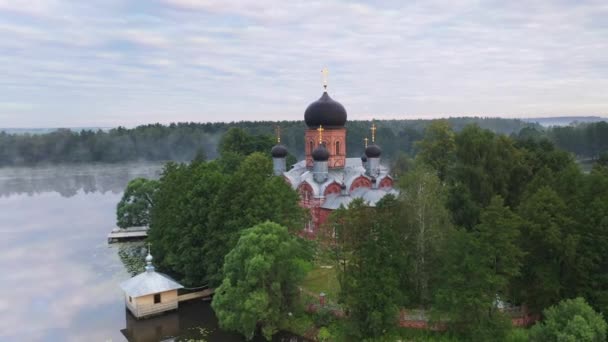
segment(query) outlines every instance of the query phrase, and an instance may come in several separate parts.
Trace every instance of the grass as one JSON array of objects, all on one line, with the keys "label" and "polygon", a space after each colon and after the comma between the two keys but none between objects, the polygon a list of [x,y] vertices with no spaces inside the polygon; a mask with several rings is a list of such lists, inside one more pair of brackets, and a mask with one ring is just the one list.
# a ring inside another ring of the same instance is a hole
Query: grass
[{"label": "grass", "polygon": [[308,291],[318,295],[319,293],[324,292],[327,299],[335,302],[337,300],[340,289],[339,282],[338,282],[335,268],[323,268],[319,265],[315,265],[315,267],[308,273],[301,286]]}]

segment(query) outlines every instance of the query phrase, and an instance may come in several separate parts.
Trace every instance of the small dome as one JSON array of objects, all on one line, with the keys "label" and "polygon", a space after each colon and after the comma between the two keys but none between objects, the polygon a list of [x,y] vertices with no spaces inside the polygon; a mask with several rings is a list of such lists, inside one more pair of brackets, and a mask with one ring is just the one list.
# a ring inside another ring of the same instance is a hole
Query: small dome
[{"label": "small dome", "polygon": [[329,158],[329,153],[325,146],[321,143],[312,153],[312,157],[314,161],[327,161]]},{"label": "small dome", "polygon": [[287,156],[288,152],[287,148],[284,145],[278,144],[274,146],[271,151],[271,154],[273,158],[284,158]]},{"label": "small dome", "polygon": [[147,263],[151,263],[153,259],[152,255],[150,254],[148,254],[145,259],[145,260]]},{"label": "small dome", "polygon": [[315,128],[322,126],[325,128],[339,128],[344,126],[347,119],[347,114],[345,109],[342,104],[332,99],[325,91],[322,96],[316,101],[310,104],[305,111],[305,123],[310,128]]},{"label": "small dome", "polygon": [[367,157],[364,153],[361,157],[361,160],[363,163],[367,162]]},{"label": "small dome", "polygon": [[368,146],[365,151],[365,155],[369,158],[379,158],[382,152],[381,148],[377,145],[376,144],[372,144]]}]

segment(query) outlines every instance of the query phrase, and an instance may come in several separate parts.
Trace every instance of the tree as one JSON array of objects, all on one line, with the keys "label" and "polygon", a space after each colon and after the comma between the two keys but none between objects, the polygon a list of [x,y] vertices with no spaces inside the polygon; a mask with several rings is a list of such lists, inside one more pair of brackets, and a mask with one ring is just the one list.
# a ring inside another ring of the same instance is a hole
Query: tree
[{"label": "tree", "polygon": [[498,309],[497,300],[505,301],[509,299],[509,283],[519,274],[523,255],[517,244],[521,220],[505,205],[500,197],[494,197],[488,207],[482,212],[480,222],[471,232],[461,229],[454,231],[446,247],[441,271],[443,278],[436,297],[436,309],[447,314],[452,328],[461,333],[480,341],[492,339],[500,340],[506,333],[510,324]]},{"label": "tree", "polygon": [[268,135],[249,135],[244,129],[233,127],[228,130],[221,138],[218,150],[222,155],[228,152],[237,153],[245,156],[255,152],[269,153],[274,143],[272,136]]},{"label": "tree", "polygon": [[[168,163],[165,167],[159,181],[159,187],[151,213],[151,221],[148,239],[154,247],[155,262],[157,266],[175,276],[188,286],[199,286],[209,281],[209,275],[217,269],[216,260],[209,260],[205,254],[205,244],[212,231],[209,222],[210,213],[215,209],[214,200],[230,178],[223,173],[217,162],[201,162],[187,165],[183,164]],[[221,245],[217,247],[224,250],[225,246]]]},{"label": "tree", "polygon": [[400,284],[400,271],[405,268],[403,263],[400,227],[392,214],[397,211],[397,204],[394,196],[388,196],[379,202],[376,208],[367,207],[361,199],[354,200],[347,210],[341,210],[332,218],[335,230],[336,240],[340,249],[339,257],[345,259],[343,263],[339,258],[338,273],[341,290],[340,298],[347,308],[352,326],[349,332],[357,339],[382,336],[396,327],[399,308],[404,302]]},{"label": "tree", "polygon": [[261,326],[263,334],[269,340],[277,330],[279,321],[286,316],[293,306],[294,299],[298,293],[297,285],[305,276],[307,268],[307,257],[297,252],[302,250],[297,238],[289,233],[286,227],[268,221],[243,231],[236,245],[226,256],[223,268],[225,276],[221,284],[216,290],[212,305],[222,328],[236,331],[244,335],[248,340],[252,339],[257,327]]},{"label": "tree", "polygon": [[438,176],[423,166],[419,165],[412,171],[406,174],[400,181],[399,186],[401,190],[400,209],[403,214],[401,221],[404,247],[410,251],[410,257],[413,262],[409,278],[411,282],[407,285],[414,290],[411,297],[412,304],[428,304],[431,299],[430,288],[437,274],[434,272],[441,262],[438,257],[441,248],[445,240],[448,231],[451,227],[449,213],[445,206],[445,190]]},{"label": "tree", "polygon": [[[304,211],[299,205],[299,196],[283,179],[272,175],[272,166],[270,158],[257,152],[245,157],[241,157],[236,170],[226,171],[225,155],[213,162],[197,162],[189,164],[167,164],[159,181],[159,188],[152,211],[149,239],[155,246],[155,256],[159,266],[173,274],[187,284],[193,286],[209,282],[210,286],[218,286],[222,279],[222,266],[226,255],[235,245],[242,230],[269,219],[295,230],[303,226]],[[232,161],[235,153],[228,153]]]},{"label": "tree", "polygon": [[520,297],[518,301],[526,303],[532,311],[537,312],[556,303],[562,298],[576,293],[575,285],[582,271],[579,267],[579,260],[577,253],[580,237],[576,231],[576,223],[571,216],[572,213],[555,191],[548,187],[544,186],[523,201],[518,209],[518,213],[524,221],[522,226],[521,245],[523,250],[526,254],[521,274],[516,281],[517,292]]},{"label": "tree", "polygon": [[437,120],[432,122],[425,130],[424,139],[418,142],[417,146],[419,149],[418,158],[424,163],[432,167],[437,171],[438,175],[441,180],[445,179],[449,166],[454,156],[453,154],[455,149],[455,136],[448,121],[444,120]]},{"label": "tree", "polygon": [[390,168],[392,176],[396,179],[398,179],[402,176],[406,174],[413,168],[413,161],[409,158],[407,154],[400,152],[392,159]]},{"label": "tree", "polygon": [[240,231],[261,222],[269,220],[287,227],[291,230],[300,230],[303,226],[305,211],[299,205],[299,195],[280,177],[273,176],[271,159],[266,155],[256,152],[246,157],[235,172],[233,173],[214,199],[206,199],[212,202],[213,209],[208,218],[209,229],[202,245],[206,259],[210,266],[209,276],[212,283],[219,283],[222,278],[221,267],[225,256],[234,246],[238,239]]},{"label": "tree", "polygon": [[602,342],[606,340],[606,333],[607,325],[602,316],[591,308],[584,299],[579,297],[575,299],[567,299],[562,301],[556,305],[544,310],[544,320],[531,328],[530,333],[530,340],[541,342],[551,341],[578,342]]},{"label": "tree", "polygon": [[130,181],[127,186],[120,201],[117,205],[117,225],[121,228],[133,227],[148,226],[150,221],[150,211],[154,203],[154,197],[159,185],[158,181],[152,180],[148,180],[144,178],[137,178]]},{"label": "tree", "polygon": [[608,312],[608,167],[595,166],[589,174],[585,176],[584,183],[582,187],[582,201],[583,205],[578,212],[579,232],[581,239],[581,246],[584,246],[578,254],[584,257],[587,262],[585,275],[580,277],[580,289],[576,295],[583,295],[594,308],[601,312]]},{"label": "tree", "polygon": [[601,166],[606,167],[608,167],[608,151],[605,151],[601,153],[596,163]]}]

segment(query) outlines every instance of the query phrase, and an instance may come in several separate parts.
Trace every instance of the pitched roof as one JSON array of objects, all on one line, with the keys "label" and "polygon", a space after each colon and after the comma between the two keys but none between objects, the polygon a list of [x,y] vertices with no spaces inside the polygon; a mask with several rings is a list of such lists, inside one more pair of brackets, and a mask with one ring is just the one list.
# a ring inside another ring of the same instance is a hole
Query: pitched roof
[{"label": "pitched roof", "polygon": [[[314,181],[313,174],[306,166],[306,160],[301,161],[294,165],[292,169],[282,174],[287,178],[294,189],[297,189],[302,183],[306,182],[312,187],[315,197],[322,198],[325,190],[332,183],[344,184],[349,189],[353,182],[359,177],[372,178],[365,174],[365,170],[363,166],[360,158],[346,158],[346,164],[344,168],[328,170],[328,177],[326,181],[320,184]],[[379,175],[376,177],[378,184],[386,177],[390,177],[388,168],[380,164]]]},{"label": "pitched roof", "polygon": [[359,198],[363,199],[364,203],[369,206],[375,207],[378,201],[388,194],[399,195],[399,191],[392,188],[370,189],[372,188],[357,188],[348,195],[336,194],[331,194],[326,196],[321,208],[334,210],[339,208],[341,206],[347,207],[354,199]]},{"label": "pitched roof", "polygon": [[137,297],[183,288],[183,286],[168,276],[164,274],[153,271],[146,271],[132,278],[121,283],[120,286],[126,294],[132,297]]}]

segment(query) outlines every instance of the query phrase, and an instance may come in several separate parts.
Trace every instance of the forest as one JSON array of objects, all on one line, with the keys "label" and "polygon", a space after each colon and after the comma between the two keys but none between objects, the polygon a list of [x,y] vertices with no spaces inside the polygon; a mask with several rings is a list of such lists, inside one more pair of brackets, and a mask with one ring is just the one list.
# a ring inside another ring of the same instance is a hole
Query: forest
[{"label": "forest", "polygon": [[[240,128],[255,136],[264,135],[259,142],[271,146],[276,126],[281,126],[283,142],[294,156],[300,158],[304,149],[302,136],[306,125],[301,121],[284,121],[280,122],[257,121],[253,122],[211,123],[177,123],[168,125],[154,124],[140,126],[130,129],[120,127],[106,131],[96,130],[73,131],[66,128],[43,134],[11,134],[0,131],[0,166],[96,162],[114,163],[133,161],[189,161],[199,154],[203,154],[212,160],[218,157],[217,149],[221,136],[231,128]],[[547,138],[560,148],[573,153],[581,158],[597,158],[600,151],[605,151],[608,145],[608,122],[586,123],[569,126],[546,129],[537,124],[528,123],[515,119],[487,118],[469,118],[463,117],[447,119],[453,129],[458,132],[469,124],[477,124],[480,128],[488,129],[496,133],[538,139]],[[417,151],[414,143],[422,138],[424,129],[432,120],[377,120],[378,129],[378,139],[383,148],[385,157],[390,159],[403,152],[413,156]],[[352,156],[359,156],[363,151],[363,139],[369,135],[369,121],[347,121],[347,149]]]},{"label": "forest", "polygon": [[[332,213],[317,241],[304,240],[297,235],[308,215],[298,204],[298,194],[280,178],[272,176],[270,160],[261,135],[233,128],[218,141],[218,157],[207,161],[201,153],[190,163],[167,163],[159,181],[140,179],[130,182],[116,211],[121,226],[148,224],[159,268],[191,286],[207,284],[217,289],[212,305],[223,329],[235,330],[249,339],[257,333],[268,338],[281,329],[325,341],[394,341],[398,339],[417,341],[606,341],[606,323],[601,313],[608,312],[608,158],[601,151],[590,172],[582,172],[572,154],[557,147],[550,134],[499,134],[472,123],[456,130],[448,120],[435,120],[424,128],[418,141],[412,142],[417,156],[408,158],[406,148],[400,149],[398,186],[400,196],[386,196],[374,209],[359,200]],[[399,328],[399,316],[402,309],[423,311],[436,331]],[[507,311],[509,307],[525,308],[526,315],[540,321],[528,328],[513,327]],[[317,310],[306,310],[319,300],[312,295],[320,289],[327,294],[328,305]],[[319,283],[312,275],[324,274]]]},{"label": "forest", "polygon": [[[251,135],[268,135],[267,145],[271,146],[276,126],[280,126],[284,142],[294,156],[299,157],[304,148],[303,135],[305,125],[303,121],[285,121],[279,122],[256,121],[252,122],[208,123],[179,123],[167,125],[155,124],[145,125],[130,129],[120,127],[106,131],[99,130],[95,131],[90,130],[74,131],[67,129],[60,129],[46,134],[10,134],[0,131],[0,166],[15,165],[32,165],[44,163],[68,163],[101,162],[113,163],[129,161],[189,161],[199,154],[204,154],[211,159],[218,157],[217,149],[221,136],[230,128],[241,128]],[[382,137],[386,156],[393,155],[400,149],[409,153],[413,153],[413,142],[421,138],[422,131],[430,120],[392,120],[377,122],[380,129],[378,133]],[[535,127],[518,120],[491,118],[454,118],[449,120],[457,131],[469,123],[477,123],[482,127],[506,134],[517,133],[524,127]],[[356,156],[363,152],[363,140],[368,133],[369,121],[348,121],[347,149]]]}]

